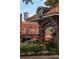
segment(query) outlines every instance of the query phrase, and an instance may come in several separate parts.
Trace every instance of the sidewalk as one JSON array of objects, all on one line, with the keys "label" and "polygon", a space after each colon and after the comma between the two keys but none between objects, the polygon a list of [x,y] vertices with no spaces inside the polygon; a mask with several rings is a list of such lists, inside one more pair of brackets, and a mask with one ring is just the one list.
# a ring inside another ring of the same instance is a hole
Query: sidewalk
[{"label": "sidewalk", "polygon": [[59,59],[59,56],[57,55],[51,55],[49,56],[23,56],[19,58],[21,59]]}]

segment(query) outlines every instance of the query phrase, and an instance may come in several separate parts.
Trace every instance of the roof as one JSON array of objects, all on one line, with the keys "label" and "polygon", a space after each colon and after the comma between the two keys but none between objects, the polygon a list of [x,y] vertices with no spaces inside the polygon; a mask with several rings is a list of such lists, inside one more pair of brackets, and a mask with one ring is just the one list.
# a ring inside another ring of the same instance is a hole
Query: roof
[{"label": "roof", "polygon": [[59,12],[59,7],[54,7],[56,8],[50,8],[49,11],[44,14],[45,16],[50,14]]},{"label": "roof", "polygon": [[[58,13],[59,11],[59,6],[56,7],[50,8],[49,8],[47,12],[43,14],[45,15],[43,16],[46,16],[54,13]],[[35,15],[31,16],[28,20],[32,20],[38,17],[35,16],[37,15]]]}]

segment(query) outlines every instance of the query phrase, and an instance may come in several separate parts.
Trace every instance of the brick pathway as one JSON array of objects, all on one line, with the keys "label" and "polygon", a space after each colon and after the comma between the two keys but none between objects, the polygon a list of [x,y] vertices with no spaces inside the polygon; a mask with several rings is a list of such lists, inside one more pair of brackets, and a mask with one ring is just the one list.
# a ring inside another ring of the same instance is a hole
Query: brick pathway
[{"label": "brick pathway", "polygon": [[49,56],[23,56],[19,58],[22,59],[59,59],[59,56],[57,55],[51,56],[53,55]]}]

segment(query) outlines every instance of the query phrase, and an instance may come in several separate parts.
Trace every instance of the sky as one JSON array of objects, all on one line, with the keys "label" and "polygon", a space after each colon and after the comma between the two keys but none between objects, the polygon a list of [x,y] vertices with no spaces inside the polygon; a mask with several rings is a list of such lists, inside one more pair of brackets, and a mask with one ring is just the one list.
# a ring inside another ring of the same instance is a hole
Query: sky
[{"label": "sky", "polygon": [[45,6],[44,3],[45,0],[33,0],[34,4],[29,3],[29,4],[26,5],[26,4],[21,1],[23,0],[20,0],[20,13],[23,14],[24,12],[28,12],[29,14],[29,16],[31,16],[35,14],[38,6]]}]

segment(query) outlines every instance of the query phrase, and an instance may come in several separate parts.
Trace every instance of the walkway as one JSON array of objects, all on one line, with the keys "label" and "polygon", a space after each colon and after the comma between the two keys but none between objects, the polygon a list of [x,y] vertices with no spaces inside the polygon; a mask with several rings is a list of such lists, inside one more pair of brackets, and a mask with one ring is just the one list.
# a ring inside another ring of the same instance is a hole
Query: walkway
[{"label": "walkway", "polygon": [[19,59],[59,59],[59,56],[57,55],[51,56],[53,55],[49,56],[23,56]]}]

